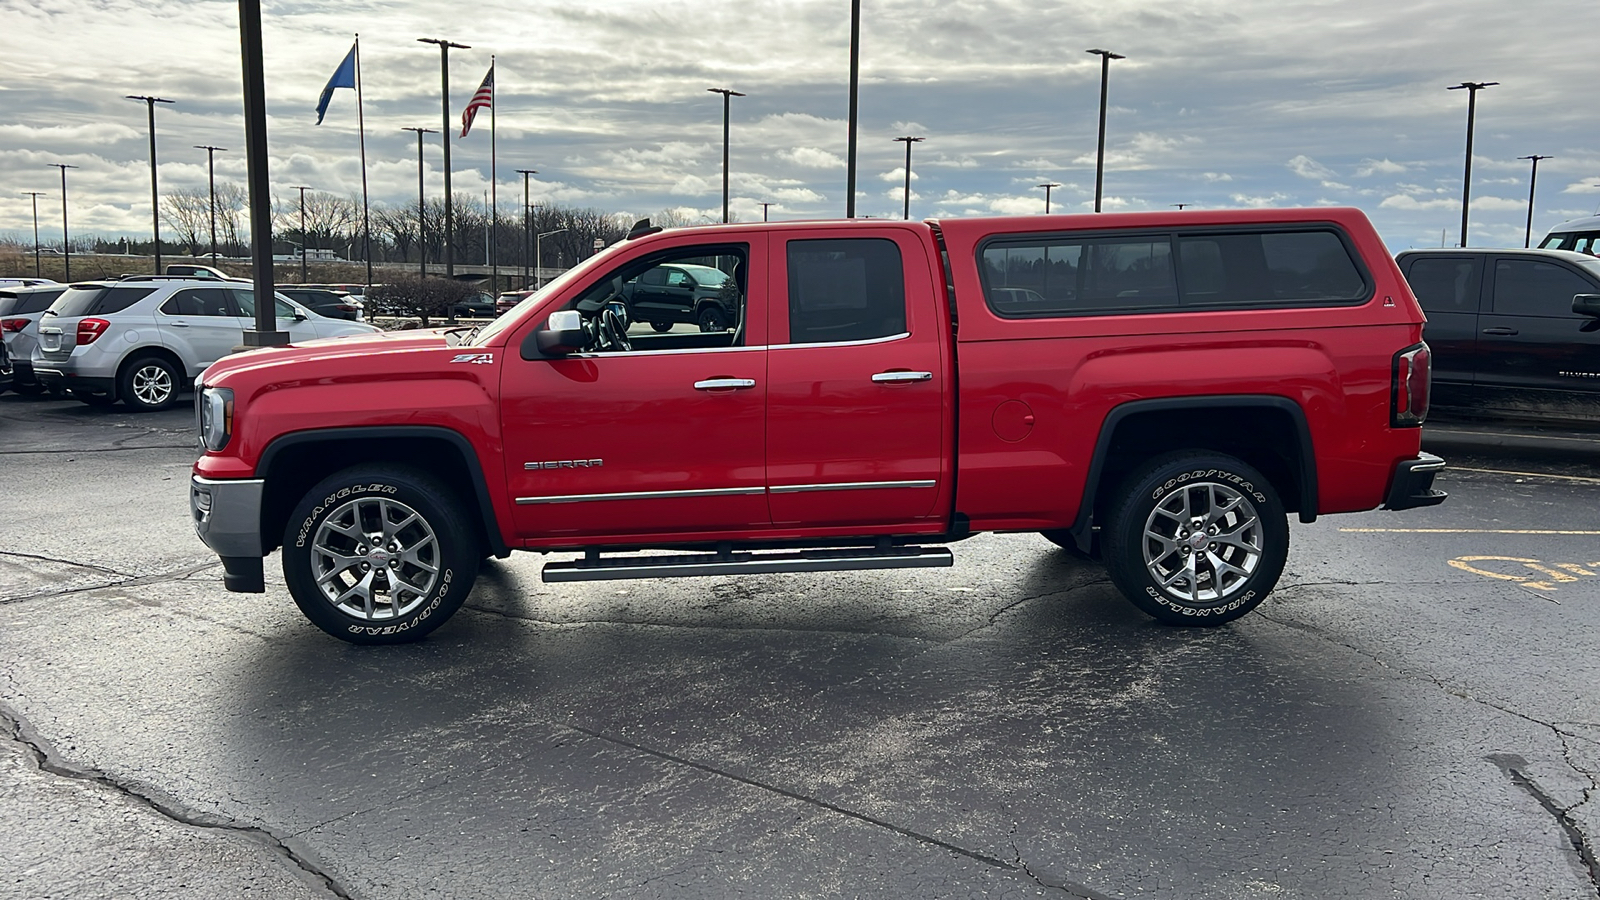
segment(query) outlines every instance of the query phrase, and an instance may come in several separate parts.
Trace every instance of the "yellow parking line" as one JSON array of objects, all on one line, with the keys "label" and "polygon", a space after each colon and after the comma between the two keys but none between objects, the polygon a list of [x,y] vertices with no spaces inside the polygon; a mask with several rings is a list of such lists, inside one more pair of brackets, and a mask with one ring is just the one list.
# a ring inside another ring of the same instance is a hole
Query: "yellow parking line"
[{"label": "yellow parking line", "polygon": [[1340,528],[1340,532],[1353,533],[1404,533],[1427,534],[1500,534],[1600,536],[1600,530],[1546,530],[1524,529],[1459,529],[1435,528]]},{"label": "yellow parking line", "polygon": [[1528,477],[1554,479],[1583,483],[1600,484],[1600,478],[1579,476],[1562,475],[1545,473],[1467,467],[1451,465],[1444,471],[1454,471],[1509,475],[1521,477]]}]

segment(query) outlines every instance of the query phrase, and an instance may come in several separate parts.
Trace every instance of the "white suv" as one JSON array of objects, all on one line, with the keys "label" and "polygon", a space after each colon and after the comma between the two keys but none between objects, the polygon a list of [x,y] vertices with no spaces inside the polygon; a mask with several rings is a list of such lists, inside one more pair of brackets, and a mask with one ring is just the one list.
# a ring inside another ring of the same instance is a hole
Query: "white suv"
[{"label": "white suv", "polygon": [[[243,331],[254,327],[254,290],[247,282],[132,275],[120,280],[77,283],[64,292],[41,317],[31,361],[35,377],[47,387],[65,389],[71,396],[94,405],[108,405],[119,399],[136,410],[156,410],[170,406],[204,369],[240,345]],[[321,316],[279,295],[276,299],[277,328],[289,333],[291,342],[378,331],[371,325]]]}]

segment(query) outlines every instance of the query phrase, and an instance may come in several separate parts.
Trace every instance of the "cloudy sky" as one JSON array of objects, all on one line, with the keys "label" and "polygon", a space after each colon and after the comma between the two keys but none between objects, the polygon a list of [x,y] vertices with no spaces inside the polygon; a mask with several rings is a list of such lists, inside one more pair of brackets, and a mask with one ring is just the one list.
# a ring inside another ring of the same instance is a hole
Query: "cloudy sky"
[{"label": "cloudy sky", "polygon": [[[1471,244],[1521,246],[1525,222],[1530,154],[1541,154],[1534,239],[1558,221],[1593,214],[1600,199],[1600,122],[1589,94],[1600,8],[1591,4],[1493,0],[983,0],[863,0],[858,213],[899,216],[905,134],[926,137],[913,153],[913,217],[1042,213],[1042,182],[1055,182],[1054,211],[1092,209],[1100,67],[1088,47],[1126,54],[1111,66],[1105,208],[1355,205],[1372,217],[1393,250],[1458,241],[1467,92],[1445,90],[1460,81],[1501,81],[1478,95]],[[720,218],[721,99],[706,87],[742,90],[732,107],[732,189],[737,217],[760,220],[764,201],[774,219],[836,217],[844,212],[849,0],[356,0],[263,2],[272,183],[283,195],[292,184],[359,196],[355,92],[338,91],[323,126],[313,125],[320,88],[361,33],[369,171],[374,202],[404,202],[416,196],[416,140],[403,126],[441,127],[439,50],[415,39],[438,36],[473,46],[450,55],[452,122],[497,56],[500,203],[514,216],[523,187],[515,168],[535,168],[534,199],[644,216],[666,207]],[[162,189],[205,188],[205,143],[234,149],[217,157],[218,180],[244,181],[237,4],[212,0],[0,0],[7,49],[0,57],[0,233],[32,237],[28,191],[41,191],[41,232],[59,235],[59,174],[49,163],[68,162],[73,233],[149,234],[146,109],[123,94],[156,94],[178,102],[157,110]],[[455,190],[481,196],[490,181],[487,113],[464,141],[451,134]],[[428,192],[443,191],[439,135],[427,135]]]}]

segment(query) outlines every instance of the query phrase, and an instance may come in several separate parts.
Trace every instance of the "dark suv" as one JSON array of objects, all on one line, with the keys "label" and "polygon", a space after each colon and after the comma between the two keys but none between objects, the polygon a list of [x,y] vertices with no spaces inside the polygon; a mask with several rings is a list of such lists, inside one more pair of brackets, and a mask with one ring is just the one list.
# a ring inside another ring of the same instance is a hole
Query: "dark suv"
[{"label": "dark suv", "polygon": [[647,322],[658,332],[668,332],[674,323],[686,323],[698,326],[701,332],[722,332],[736,325],[735,305],[738,297],[732,277],[720,269],[709,265],[674,263],[654,266],[623,284],[621,295],[633,320]]},{"label": "dark suv", "polygon": [[1600,421],[1600,259],[1582,253],[1557,250],[1438,249],[1405,251],[1395,257],[1428,318],[1424,336],[1433,353],[1434,409],[1442,413],[1551,420],[1594,428]]}]

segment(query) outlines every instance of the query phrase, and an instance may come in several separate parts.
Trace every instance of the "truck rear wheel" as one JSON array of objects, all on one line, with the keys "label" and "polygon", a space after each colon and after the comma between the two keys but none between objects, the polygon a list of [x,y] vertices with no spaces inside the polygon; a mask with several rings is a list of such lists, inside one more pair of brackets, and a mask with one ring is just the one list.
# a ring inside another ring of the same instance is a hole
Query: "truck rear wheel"
[{"label": "truck rear wheel", "polygon": [[304,615],[328,634],[356,644],[389,644],[420,640],[458,611],[472,587],[482,553],[453,493],[421,472],[400,466],[370,464],[352,467],[322,480],[304,496],[289,518],[283,539],[282,568],[291,594]]},{"label": "truck rear wheel", "polygon": [[1236,458],[1198,449],[1159,457],[1130,475],[1114,504],[1109,526],[1102,535],[1104,559],[1113,582],[1137,607],[1166,624],[1212,626],[1235,620],[1257,607],[1276,584],[1287,558],[1288,528],[1284,509],[1274,487],[1259,472]]}]

